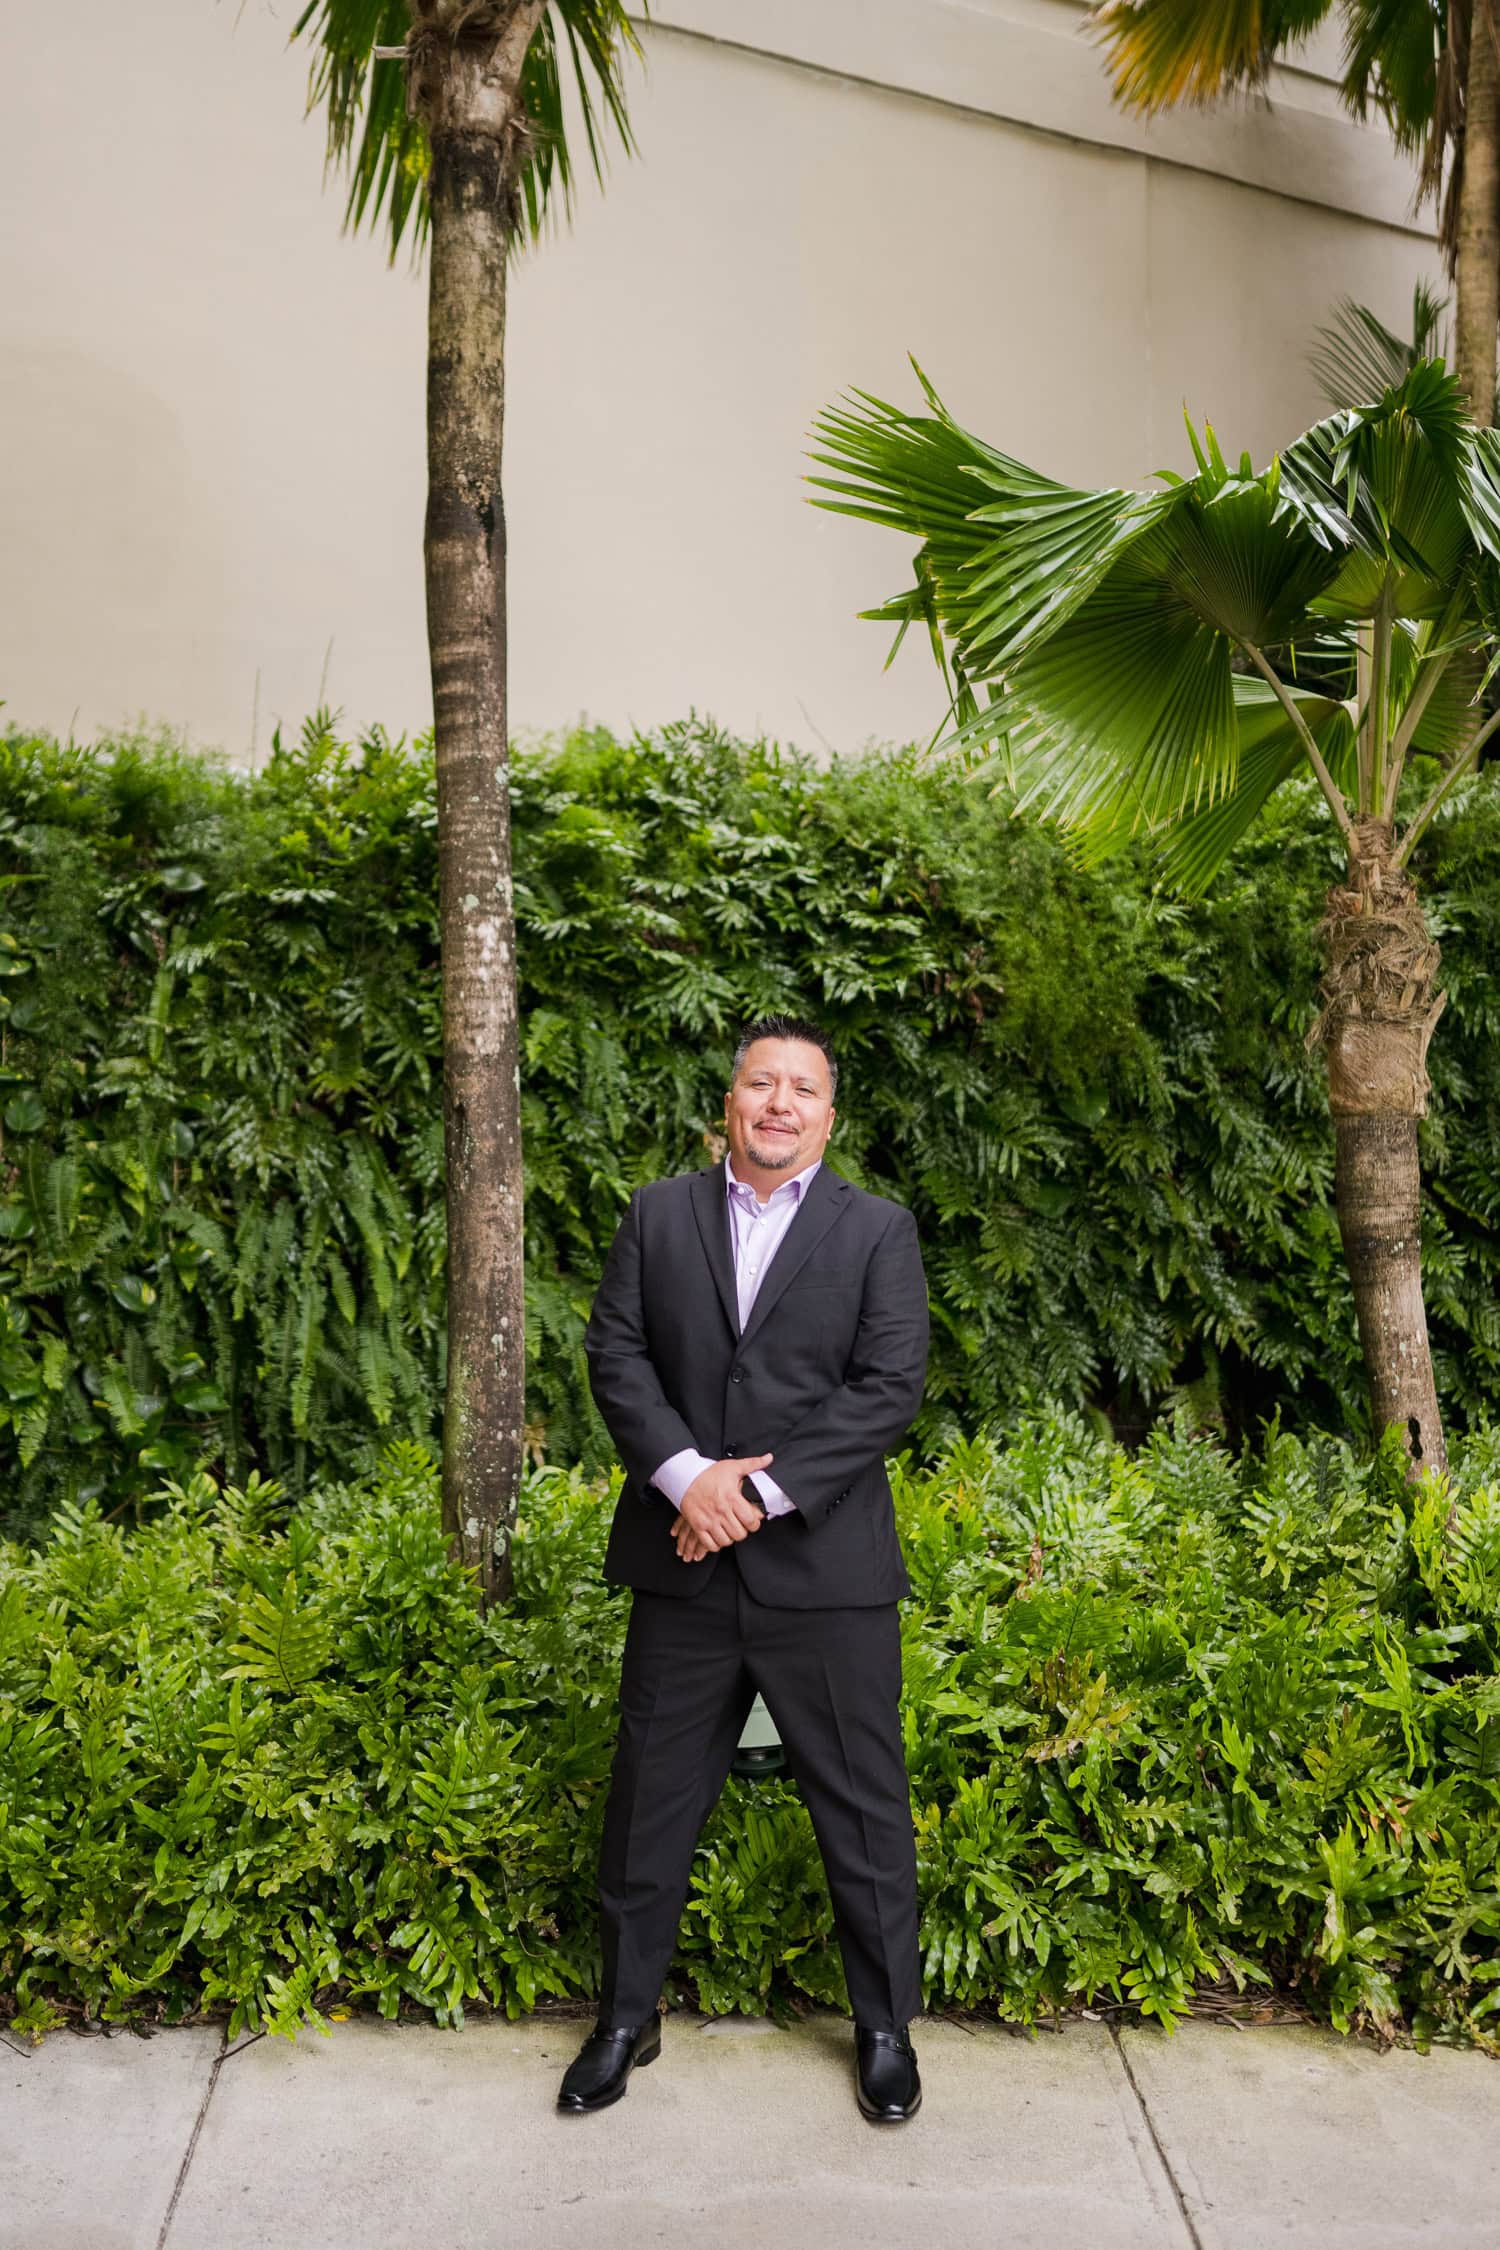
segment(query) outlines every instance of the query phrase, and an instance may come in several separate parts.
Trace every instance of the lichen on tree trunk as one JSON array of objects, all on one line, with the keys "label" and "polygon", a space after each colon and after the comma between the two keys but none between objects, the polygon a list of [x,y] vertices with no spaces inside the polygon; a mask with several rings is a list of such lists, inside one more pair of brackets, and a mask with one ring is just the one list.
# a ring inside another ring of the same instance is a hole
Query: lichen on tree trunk
[{"label": "lichen on tree trunk", "polygon": [[505,529],[501,480],[507,258],[514,221],[515,157],[525,122],[520,97],[521,66],[545,0],[478,7],[419,7],[409,43],[410,88],[431,146],[426,591],[434,706],[441,933],[448,1266],[448,1368],[443,1451],[443,1514],[454,1550],[476,1573],[485,1601],[507,1598],[512,1586],[510,1547],[523,1462],[524,1390],[523,1190],[506,712]]},{"label": "lichen on tree trunk", "polygon": [[1357,821],[1350,840],[1348,881],[1330,890],[1320,931],[1326,964],[1322,985],[1324,1008],[1309,1037],[1324,1048],[1336,1141],[1336,1207],[1353,1289],[1376,1437],[1398,1423],[1416,1469],[1446,1469],[1446,1453],[1435,1389],[1421,1280],[1419,1120],[1425,1114],[1429,1084],[1425,1055],[1446,996],[1434,989],[1439,957],[1412,880],[1394,863],[1391,825],[1383,820]]}]

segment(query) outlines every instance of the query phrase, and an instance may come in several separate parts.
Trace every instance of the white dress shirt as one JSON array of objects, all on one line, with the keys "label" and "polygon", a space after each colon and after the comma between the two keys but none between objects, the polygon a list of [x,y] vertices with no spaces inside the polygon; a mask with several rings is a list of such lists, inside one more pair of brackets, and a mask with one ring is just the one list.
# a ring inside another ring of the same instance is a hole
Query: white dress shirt
[{"label": "white dress shirt", "polygon": [[[820,1164],[820,1159],[777,1186],[763,1203],[753,1185],[737,1180],[727,1159],[725,1177],[733,1250],[739,1321],[742,1334],[764,1277]],[[656,1471],[651,1481],[678,1509],[695,1478],[714,1463],[693,1447],[677,1452]],[[796,1505],[768,1472],[758,1471],[749,1478],[762,1499],[768,1516],[791,1512]]]}]

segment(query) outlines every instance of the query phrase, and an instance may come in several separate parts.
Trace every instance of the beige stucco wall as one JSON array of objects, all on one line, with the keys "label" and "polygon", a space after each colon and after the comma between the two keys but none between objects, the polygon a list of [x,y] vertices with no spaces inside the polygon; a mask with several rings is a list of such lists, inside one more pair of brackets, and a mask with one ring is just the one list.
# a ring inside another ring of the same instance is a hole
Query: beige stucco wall
[{"label": "beige stucco wall", "polygon": [[[1407,219],[1410,178],[1377,134],[1348,124],[1316,68],[1283,77],[1275,109],[1140,128],[1113,111],[1069,0],[662,0],[632,105],[641,155],[582,193],[575,224],[522,265],[513,291],[508,452],[513,708],[519,725],[656,723],[696,706],[738,729],[767,729],[816,749],[925,732],[937,717],[929,659],[914,646],[884,675],[882,631],[853,615],[901,582],[906,563],[891,539],[806,507],[802,454],[811,415],[847,383],[910,398],[913,350],[958,413],[1007,448],[1069,477],[1126,483],[1183,461],[1182,402],[1261,456],[1319,411],[1302,356],[1310,329],[1346,289],[1401,322],[1416,278],[1436,272],[1430,239]],[[286,43],[293,1],[79,0],[62,18],[32,12],[7,52],[7,169],[25,212],[0,251],[0,690],[12,720],[85,734],[136,717],[174,722],[242,757],[327,694],[354,724],[418,727],[428,716],[421,586],[423,287],[374,242],[340,235],[341,191],[322,185],[321,124],[301,117],[305,63]]]}]

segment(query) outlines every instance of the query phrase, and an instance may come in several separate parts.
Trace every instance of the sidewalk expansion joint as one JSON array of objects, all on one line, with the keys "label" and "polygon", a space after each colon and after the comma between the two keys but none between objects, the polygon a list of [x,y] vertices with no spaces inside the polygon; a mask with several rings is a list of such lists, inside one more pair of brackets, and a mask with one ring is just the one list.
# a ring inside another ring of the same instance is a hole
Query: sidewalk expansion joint
[{"label": "sidewalk expansion joint", "polygon": [[205,2087],[156,2241],[155,2250],[164,2250],[195,2153],[199,2138],[210,2106],[221,2069],[230,2052],[222,2035],[221,2044],[212,2061]]},{"label": "sidewalk expansion joint", "polygon": [[1137,2080],[1116,2023],[1109,2021],[1109,2034],[1142,2120],[1173,2193],[1187,2238],[1193,2250],[1204,2250],[1204,2245],[1188,2205],[1184,2192]]}]

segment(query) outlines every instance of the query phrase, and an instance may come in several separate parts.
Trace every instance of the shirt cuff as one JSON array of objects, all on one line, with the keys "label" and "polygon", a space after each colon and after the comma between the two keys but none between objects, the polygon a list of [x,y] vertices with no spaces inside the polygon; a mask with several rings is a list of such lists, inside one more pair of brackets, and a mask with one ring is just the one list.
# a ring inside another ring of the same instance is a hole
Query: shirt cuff
[{"label": "shirt cuff", "polygon": [[680,1450],[658,1468],[651,1479],[652,1484],[679,1509],[688,1489],[703,1470],[714,1465],[711,1459],[692,1447]]},{"label": "shirt cuff", "polygon": [[750,1473],[748,1480],[755,1488],[763,1501],[768,1516],[794,1512],[796,1504],[786,1494],[774,1478],[764,1471]]}]

